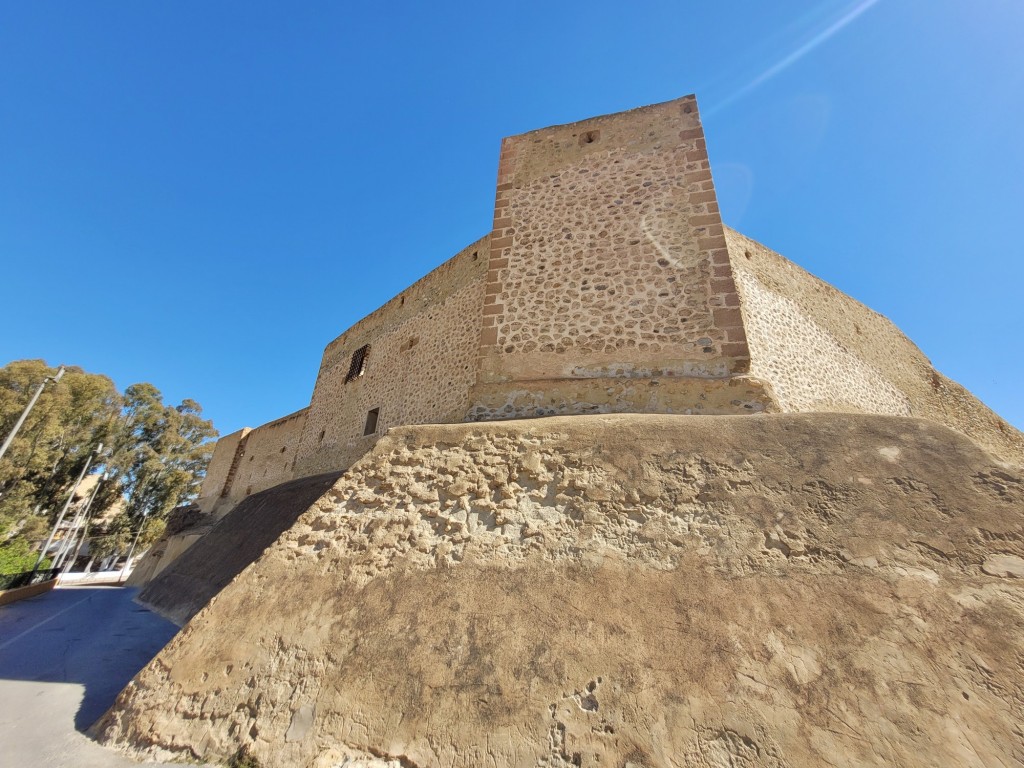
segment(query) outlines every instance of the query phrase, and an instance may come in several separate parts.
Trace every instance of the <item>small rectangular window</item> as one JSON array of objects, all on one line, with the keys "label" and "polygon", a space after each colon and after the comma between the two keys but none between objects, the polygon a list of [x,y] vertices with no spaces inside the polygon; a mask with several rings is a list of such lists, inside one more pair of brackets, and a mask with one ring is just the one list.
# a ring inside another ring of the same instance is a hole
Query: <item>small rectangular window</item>
[{"label": "small rectangular window", "polygon": [[369,410],[367,416],[363,436],[373,435],[377,429],[380,407]]},{"label": "small rectangular window", "polygon": [[345,384],[363,375],[369,351],[369,345],[364,345],[355,351],[352,356],[349,369],[345,380]]}]

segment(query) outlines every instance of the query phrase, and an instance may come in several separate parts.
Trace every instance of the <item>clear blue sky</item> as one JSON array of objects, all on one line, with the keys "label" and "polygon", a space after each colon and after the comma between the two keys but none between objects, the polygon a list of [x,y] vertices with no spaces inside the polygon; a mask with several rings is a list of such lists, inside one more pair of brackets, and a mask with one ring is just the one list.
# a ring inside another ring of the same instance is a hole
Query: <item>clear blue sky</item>
[{"label": "clear blue sky", "polygon": [[814,2],[434,2],[33,2],[0,4],[0,364],[31,356],[109,374],[119,386],[150,380],[172,401],[194,397],[223,433],[268,421],[307,405],[325,343],[490,228],[500,137],[695,93],[702,109],[724,220],[894,320],[943,372],[962,383],[1018,427],[1024,427],[1020,224],[1024,218],[1024,4],[1017,0],[818,0]]}]

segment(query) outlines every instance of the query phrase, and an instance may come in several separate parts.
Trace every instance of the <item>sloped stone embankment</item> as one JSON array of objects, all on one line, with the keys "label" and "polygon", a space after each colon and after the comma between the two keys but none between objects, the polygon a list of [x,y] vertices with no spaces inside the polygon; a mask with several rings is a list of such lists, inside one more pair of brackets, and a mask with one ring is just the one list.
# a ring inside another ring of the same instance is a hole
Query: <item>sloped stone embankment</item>
[{"label": "sloped stone embankment", "polygon": [[1024,753],[1024,478],[951,430],[908,418],[842,415],[777,415],[753,417],[598,416],[484,424],[408,427],[394,430],[202,611],[127,688],[96,729],[106,742],[153,755],[224,759],[244,745],[266,766],[392,765],[397,766],[992,766],[1022,764]]},{"label": "sloped stone embankment", "polygon": [[203,534],[145,585],[136,600],[181,627],[294,524],[298,517],[302,514],[336,482],[341,473],[330,473],[287,482],[246,498],[220,520],[211,523],[203,521],[195,529]]}]

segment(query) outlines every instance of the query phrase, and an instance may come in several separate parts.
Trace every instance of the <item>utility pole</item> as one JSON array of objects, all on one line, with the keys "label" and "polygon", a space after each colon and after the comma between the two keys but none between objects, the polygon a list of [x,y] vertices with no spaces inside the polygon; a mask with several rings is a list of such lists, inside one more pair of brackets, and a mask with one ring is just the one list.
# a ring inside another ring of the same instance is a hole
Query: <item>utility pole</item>
[{"label": "utility pole", "polygon": [[[89,525],[91,518],[87,516],[84,522],[82,537],[79,541],[75,554],[72,559],[72,563],[77,561],[81,553],[83,547],[88,538]],[[85,570],[88,572],[90,566],[94,559],[93,555],[88,563]]]},{"label": "utility pole", "polygon": [[[71,529],[71,533],[64,541],[58,552],[58,555],[53,565],[54,569],[61,568],[65,558],[71,553],[78,535],[79,529],[83,523],[87,526],[90,509],[101,485],[109,477],[105,471],[102,476],[98,479],[85,506],[75,515]],[[75,557],[68,561],[65,570],[69,570],[77,557],[77,551]],[[76,550],[81,550],[81,544],[79,544]]]},{"label": "utility pole", "polygon": [[33,572],[38,570],[40,564],[44,558],[54,538],[56,533],[66,514],[73,500],[76,491],[81,481],[92,463],[93,457],[98,455],[102,452],[103,446],[101,442],[90,454],[84,466],[75,482],[48,538],[46,543],[40,552],[39,556],[33,569]]},{"label": "utility pole", "polygon": [[14,438],[42,393],[47,383],[52,382],[56,383],[62,378],[65,372],[65,366],[60,366],[57,372],[53,377],[47,376],[38,387],[10,433],[0,448],[0,459],[4,456],[13,441]]}]

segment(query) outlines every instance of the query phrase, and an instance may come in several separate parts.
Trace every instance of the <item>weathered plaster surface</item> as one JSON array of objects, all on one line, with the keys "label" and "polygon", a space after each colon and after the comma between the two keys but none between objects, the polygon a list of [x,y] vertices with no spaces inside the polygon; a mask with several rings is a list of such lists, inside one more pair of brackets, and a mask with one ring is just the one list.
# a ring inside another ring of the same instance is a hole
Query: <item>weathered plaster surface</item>
[{"label": "weathered plaster surface", "polygon": [[750,414],[777,411],[773,399],[761,381],[749,376],[739,376],[721,379],[699,379],[675,376],[673,372],[656,369],[641,376],[634,369],[632,377],[572,378],[478,384],[472,392],[473,405],[467,421],[482,421],[560,415],[580,415],[606,413],[656,413],[698,415]]},{"label": "weathered plaster surface", "polygon": [[907,766],[1015,765],[1024,762],[1020,707],[1024,697],[1024,629],[1024,476],[1001,466],[963,436],[925,420],[850,414],[782,414],[753,417],[599,416],[397,428],[385,437],[257,561],[228,585],[128,687],[97,729],[104,740],[161,757],[224,759],[246,745],[265,766],[401,765],[407,768],[693,766]]},{"label": "weathered plaster surface", "polygon": [[235,503],[247,496],[291,479],[300,439],[306,421],[308,409],[303,409],[292,414],[254,429],[245,436],[241,445],[242,450],[231,486],[230,496]]},{"label": "weathered plaster surface", "polygon": [[240,445],[251,429],[247,427],[224,436],[217,441],[213,455],[207,469],[200,495],[197,504],[204,513],[212,513],[217,505],[222,503],[223,494],[226,487],[230,493],[230,485],[234,474],[233,469],[236,465],[236,458],[239,452]]}]

